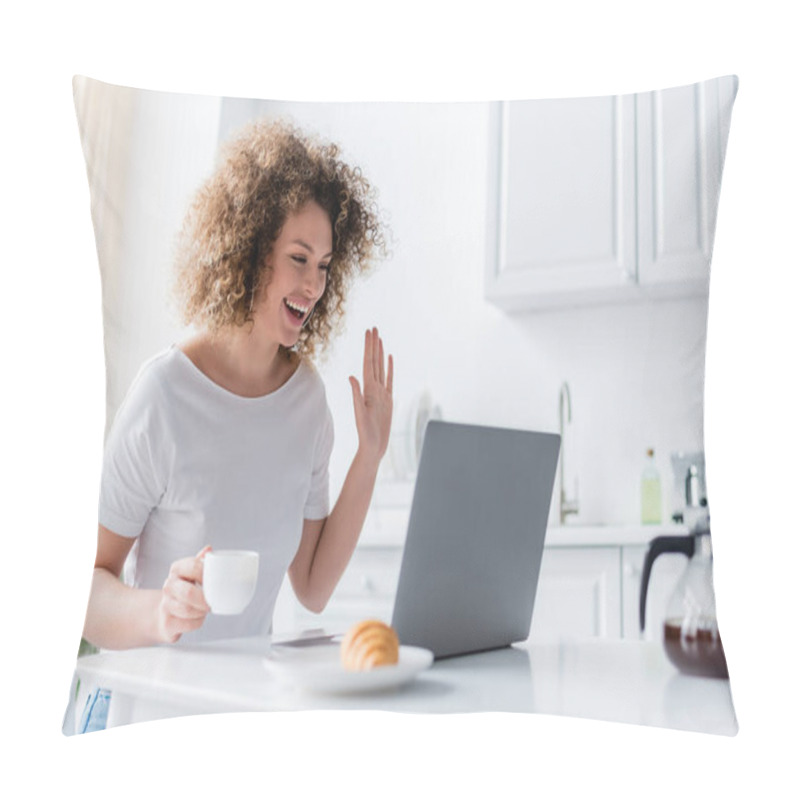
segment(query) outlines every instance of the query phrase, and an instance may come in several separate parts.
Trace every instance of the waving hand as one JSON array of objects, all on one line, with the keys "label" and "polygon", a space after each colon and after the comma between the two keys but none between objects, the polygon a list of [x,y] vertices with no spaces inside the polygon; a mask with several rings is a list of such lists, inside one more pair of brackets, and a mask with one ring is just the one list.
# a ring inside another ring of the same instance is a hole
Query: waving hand
[{"label": "waving hand", "polygon": [[353,392],[353,398],[356,424],[359,440],[359,450],[379,461],[385,453],[388,446],[392,415],[393,358],[390,354],[385,369],[383,343],[378,334],[377,328],[366,331],[365,338],[363,369],[363,392],[355,376],[349,378]]}]

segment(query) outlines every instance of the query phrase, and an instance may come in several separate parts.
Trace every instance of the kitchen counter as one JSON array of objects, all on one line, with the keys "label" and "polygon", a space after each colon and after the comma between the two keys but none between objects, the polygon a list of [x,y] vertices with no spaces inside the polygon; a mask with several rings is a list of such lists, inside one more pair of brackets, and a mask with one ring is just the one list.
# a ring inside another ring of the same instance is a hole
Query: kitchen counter
[{"label": "kitchen counter", "polygon": [[737,729],[728,681],[684,676],[671,666],[659,643],[640,641],[578,640],[529,641],[504,649],[439,660],[405,686],[377,693],[354,695],[324,695],[307,693],[275,678],[263,665],[270,646],[268,639],[252,638],[188,647],[163,646],[102,653],[78,659],[77,672],[84,684],[102,686],[113,691],[108,726],[192,714],[241,711],[334,710],[378,710],[417,713],[460,713],[488,711],[552,714],[734,736]]},{"label": "kitchen counter", "polygon": [[[656,536],[671,535],[684,535],[689,533],[689,527],[682,524],[667,523],[658,525],[584,525],[578,524],[548,527],[545,539],[545,547],[587,547],[646,545]],[[359,541],[359,545],[373,546],[402,547],[405,540],[409,515],[407,510],[390,509],[371,510]]]},{"label": "kitchen counter", "polygon": [[545,539],[545,547],[604,546],[616,546],[647,545],[654,537],[668,535],[685,535],[689,533],[689,526],[672,523],[657,525],[567,525],[555,527],[548,527]]},{"label": "kitchen counter", "polygon": [[[654,536],[687,534],[690,526],[668,522],[656,525],[628,524],[584,524],[575,521],[562,525],[548,525],[545,547],[609,546],[647,545]],[[409,520],[414,484],[407,483],[379,483],[358,544],[374,547],[403,547]]]}]

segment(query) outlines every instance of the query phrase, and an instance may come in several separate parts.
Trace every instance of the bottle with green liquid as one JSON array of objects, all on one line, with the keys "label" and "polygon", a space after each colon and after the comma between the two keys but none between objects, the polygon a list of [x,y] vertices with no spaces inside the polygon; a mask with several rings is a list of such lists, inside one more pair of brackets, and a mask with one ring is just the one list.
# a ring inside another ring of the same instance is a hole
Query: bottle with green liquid
[{"label": "bottle with green liquid", "polygon": [[661,486],[659,473],[655,465],[654,451],[651,447],[647,452],[646,460],[641,479],[641,520],[643,524],[659,524],[662,520],[661,497]]}]

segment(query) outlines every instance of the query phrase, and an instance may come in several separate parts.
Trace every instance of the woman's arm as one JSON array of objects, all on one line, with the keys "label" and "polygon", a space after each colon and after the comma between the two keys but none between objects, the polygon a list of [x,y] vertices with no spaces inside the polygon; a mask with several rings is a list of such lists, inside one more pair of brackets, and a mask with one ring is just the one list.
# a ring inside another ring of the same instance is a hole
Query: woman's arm
[{"label": "woman's arm", "polygon": [[197,557],[182,559],[173,563],[168,577],[162,590],[145,590],[126,586],[119,578],[126,558],[135,539],[121,536],[100,525],[98,529],[98,547],[83,634],[84,638],[97,647],[107,649],[122,649],[177,641],[181,634],[200,627],[209,610],[202,593],[202,558],[209,548],[204,548]]},{"label": "woman's arm", "polygon": [[325,520],[305,520],[300,546],[288,572],[294,590],[298,598],[308,609],[319,613],[325,607],[353,553],[369,507],[380,462],[387,449],[391,426],[392,408],[393,360],[389,355],[387,369],[384,371],[384,349],[376,328],[366,333],[364,355],[363,394],[355,377],[350,377],[359,445],[336,504]]}]

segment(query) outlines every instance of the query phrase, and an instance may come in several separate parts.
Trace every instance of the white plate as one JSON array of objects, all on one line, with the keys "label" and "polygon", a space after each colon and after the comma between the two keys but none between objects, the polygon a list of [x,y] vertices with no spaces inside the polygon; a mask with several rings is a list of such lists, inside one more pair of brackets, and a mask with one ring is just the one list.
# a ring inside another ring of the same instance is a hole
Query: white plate
[{"label": "white plate", "polygon": [[430,666],[433,660],[432,651],[418,647],[400,646],[398,664],[377,667],[361,671],[346,671],[340,661],[340,649],[337,643],[299,649],[274,646],[264,662],[269,672],[279,679],[307,691],[318,693],[335,694],[366,693],[384,690],[401,686],[413,680],[417,674]]}]

